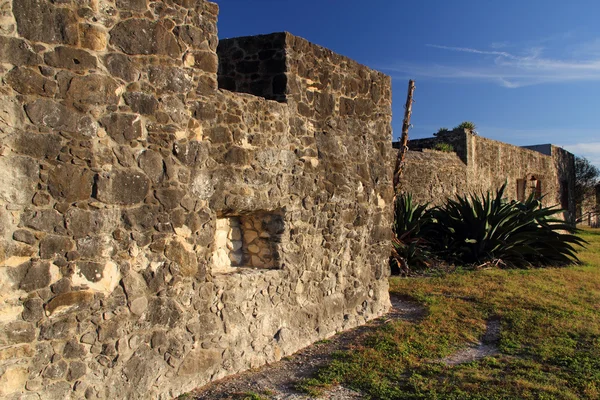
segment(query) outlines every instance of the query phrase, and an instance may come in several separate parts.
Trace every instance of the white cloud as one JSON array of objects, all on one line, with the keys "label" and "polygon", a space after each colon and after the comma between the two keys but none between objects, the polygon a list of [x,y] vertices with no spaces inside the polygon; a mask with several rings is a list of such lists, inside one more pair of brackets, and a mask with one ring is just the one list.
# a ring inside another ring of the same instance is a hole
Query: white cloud
[{"label": "white cloud", "polygon": [[567,150],[578,156],[587,158],[589,161],[597,167],[600,168],[600,142],[592,142],[590,143],[581,143],[570,145],[561,146]]},{"label": "white cloud", "polygon": [[[600,47],[600,41],[592,41],[577,50],[571,51],[571,58],[552,58],[544,56],[544,49],[540,47],[530,48],[518,54],[495,50],[485,50],[467,47],[446,46],[428,43],[427,47],[439,50],[466,53],[478,58],[474,61],[471,59],[460,65],[399,63],[382,69],[402,77],[406,75],[445,79],[485,81],[492,82],[508,88],[515,88],[543,83],[583,81],[600,81],[600,53],[594,53],[595,47]],[[578,53],[581,58],[574,58]],[[580,56],[585,52],[586,56]]]},{"label": "white cloud", "polygon": [[427,47],[435,48],[440,49],[454,51],[478,54],[487,55],[494,55],[514,59],[519,59],[516,57],[507,52],[493,51],[480,50],[471,48],[459,47],[446,46],[431,44],[426,44]]}]

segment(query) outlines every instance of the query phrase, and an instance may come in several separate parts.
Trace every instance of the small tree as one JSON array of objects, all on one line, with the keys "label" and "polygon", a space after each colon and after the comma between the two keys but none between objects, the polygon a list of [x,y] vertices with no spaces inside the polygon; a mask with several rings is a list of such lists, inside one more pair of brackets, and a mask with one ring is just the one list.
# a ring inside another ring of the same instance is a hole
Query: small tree
[{"label": "small tree", "polygon": [[594,195],[596,185],[600,184],[600,170],[584,157],[575,156],[575,201],[578,212],[580,211],[586,197]]}]

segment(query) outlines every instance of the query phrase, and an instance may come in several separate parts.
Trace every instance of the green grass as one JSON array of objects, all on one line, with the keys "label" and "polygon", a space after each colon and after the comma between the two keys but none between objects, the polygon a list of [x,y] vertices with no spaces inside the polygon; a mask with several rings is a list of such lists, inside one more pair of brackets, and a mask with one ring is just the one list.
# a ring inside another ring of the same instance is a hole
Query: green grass
[{"label": "green grass", "polygon": [[[412,297],[426,305],[430,311],[424,320],[415,324],[402,320],[384,325],[351,350],[336,354],[330,365],[320,371],[316,378],[301,383],[299,387],[314,395],[330,385],[340,383],[363,392],[368,398],[381,399],[600,399],[600,230],[585,230],[581,235],[590,245],[578,254],[584,265],[563,268],[465,271],[430,278],[391,278],[390,292]],[[499,343],[500,355],[452,367],[438,361],[483,336],[487,317],[500,316],[502,329]]]}]

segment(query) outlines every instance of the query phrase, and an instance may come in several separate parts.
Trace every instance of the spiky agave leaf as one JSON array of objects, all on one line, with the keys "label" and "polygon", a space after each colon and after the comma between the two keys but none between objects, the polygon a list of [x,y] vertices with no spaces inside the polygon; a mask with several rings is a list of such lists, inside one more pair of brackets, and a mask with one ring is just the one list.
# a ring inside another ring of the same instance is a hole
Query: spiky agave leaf
[{"label": "spiky agave leaf", "polygon": [[485,194],[472,194],[468,196],[458,196],[454,199],[450,199],[442,206],[435,208],[432,212],[433,222],[428,229],[426,238],[430,241],[432,247],[449,259],[461,262],[480,263],[495,259],[501,259],[508,265],[519,267],[541,264],[561,264],[578,261],[575,246],[586,245],[585,241],[574,235],[576,229],[555,217],[561,210],[554,207],[543,207],[541,201],[531,196],[523,203],[503,200],[506,187],[506,183],[498,189],[493,197],[489,191]]}]

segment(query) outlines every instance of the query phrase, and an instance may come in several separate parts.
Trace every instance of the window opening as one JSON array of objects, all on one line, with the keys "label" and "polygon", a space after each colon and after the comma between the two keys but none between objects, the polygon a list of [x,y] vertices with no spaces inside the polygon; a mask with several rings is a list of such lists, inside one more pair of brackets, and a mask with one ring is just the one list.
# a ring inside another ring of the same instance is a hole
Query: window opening
[{"label": "window opening", "polygon": [[280,268],[279,246],[285,226],[281,215],[274,213],[259,212],[250,214],[234,215],[227,215],[217,219],[212,262],[214,272],[233,272],[242,268],[265,269],[273,269]]}]

